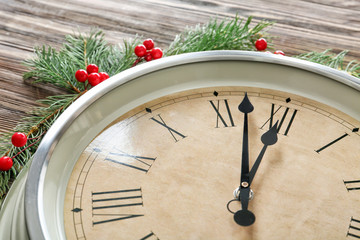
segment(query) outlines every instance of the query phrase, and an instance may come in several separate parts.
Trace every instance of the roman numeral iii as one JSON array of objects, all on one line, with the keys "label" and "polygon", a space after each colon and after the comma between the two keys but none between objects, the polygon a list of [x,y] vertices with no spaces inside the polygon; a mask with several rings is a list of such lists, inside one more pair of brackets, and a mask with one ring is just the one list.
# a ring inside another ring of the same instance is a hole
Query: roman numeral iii
[{"label": "roman numeral iii", "polygon": [[350,222],[348,229],[347,235],[345,236],[349,237],[349,236],[351,237],[360,239],[360,220],[356,219],[355,220],[352,216]]}]

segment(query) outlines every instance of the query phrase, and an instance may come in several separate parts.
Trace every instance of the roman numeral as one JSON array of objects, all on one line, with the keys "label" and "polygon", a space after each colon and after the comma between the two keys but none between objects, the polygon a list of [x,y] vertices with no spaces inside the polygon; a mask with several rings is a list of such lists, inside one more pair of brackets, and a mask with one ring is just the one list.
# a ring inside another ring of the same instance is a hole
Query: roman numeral
[{"label": "roman numeral", "polygon": [[147,235],[140,239],[141,240],[148,240],[152,239],[155,240],[159,240],[159,239],[152,231],[151,233]]},{"label": "roman numeral", "polygon": [[143,204],[141,188],[136,188],[134,189],[128,189],[112,191],[98,192],[92,192],[92,205],[93,221],[93,225],[101,224],[129,219],[144,216],[143,214],[127,213],[127,211],[133,211],[138,210],[137,207],[139,206],[143,206]]},{"label": "roman numeral", "polygon": [[[217,100],[215,105],[214,100],[211,100],[209,101],[211,105],[216,113],[217,117],[216,122],[216,128],[219,128],[219,120],[220,120],[224,127],[235,127],[234,121],[233,120],[228,102],[227,98],[223,100]],[[221,106],[220,102],[224,104],[226,109],[227,120],[226,122],[223,116],[220,112],[220,104]]]},{"label": "roman numeral", "polygon": [[[157,158],[148,157],[133,155],[128,154],[121,151],[122,152],[110,152],[109,155],[112,155],[107,157],[106,156],[105,160],[113,162],[127,167],[141,171],[147,173],[156,159]],[[133,161],[129,161],[129,159],[131,160]]]},{"label": "roman numeral", "polygon": [[347,136],[349,136],[349,134],[345,133],[345,134],[341,136],[334,140],[322,147],[317,150],[314,150],[318,153],[320,153],[320,152],[334,144]]},{"label": "roman numeral", "polygon": [[[314,150],[318,153],[334,144],[347,136],[350,136],[348,135],[350,134],[346,133],[336,139],[334,140],[322,147],[317,150]],[[358,132],[359,130],[359,128],[354,128],[353,127],[352,132]]]},{"label": "roman numeral", "polygon": [[[276,105],[272,103],[271,108],[270,118],[259,128],[263,129],[267,123],[269,125],[268,129],[270,129],[275,121],[275,115],[278,116],[282,115],[280,120],[279,121],[277,131],[279,134],[281,129],[284,125],[286,125],[285,130],[281,133],[286,136],[287,136],[292,125],[298,110],[294,109],[290,109],[289,107],[280,106],[276,107]],[[288,103],[291,100],[287,100]]]},{"label": "roman numeral", "polygon": [[347,238],[349,236],[360,239],[360,220],[354,219],[352,216],[351,219],[348,229],[347,236],[346,234]]},{"label": "roman numeral", "polygon": [[349,181],[343,181],[347,190],[347,191],[360,190],[360,180],[353,180]]},{"label": "roman numeral", "polygon": [[159,120],[153,117],[150,118],[150,119],[159,124],[167,129],[174,139],[176,143],[177,142],[179,141],[178,139],[179,137],[183,138],[187,137],[186,136],[177,131],[172,128],[168,126],[162,118],[160,114],[159,114],[156,116],[160,119]]}]

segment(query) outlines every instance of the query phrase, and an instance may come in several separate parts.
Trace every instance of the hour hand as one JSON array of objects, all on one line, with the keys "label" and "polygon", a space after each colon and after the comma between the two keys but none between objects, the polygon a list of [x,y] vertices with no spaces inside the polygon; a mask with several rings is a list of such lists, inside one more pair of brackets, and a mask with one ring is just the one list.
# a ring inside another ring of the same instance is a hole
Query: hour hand
[{"label": "hour hand", "polygon": [[275,144],[277,141],[277,129],[278,121],[277,121],[274,126],[273,126],[266,132],[261,136],[261,140],[264,145],[253,166],[249,174],[249,184],[250,186],[255,175],[263,157],[268,146]]}]

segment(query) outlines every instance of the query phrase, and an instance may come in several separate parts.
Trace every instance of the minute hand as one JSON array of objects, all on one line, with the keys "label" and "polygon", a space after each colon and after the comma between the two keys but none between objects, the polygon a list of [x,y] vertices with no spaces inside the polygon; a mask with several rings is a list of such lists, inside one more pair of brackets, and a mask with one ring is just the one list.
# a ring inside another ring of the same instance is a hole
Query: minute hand
[{"label": "minute hand", "polygon": [[255,162],[249,173],[249,184],[250,186],[259,166],[263,157],[268,146],[275,144],[277,141],[277,128],[278,122],[276,122],[274,126],[273,126],[266,132],[261,136],[261,140],[264,145]]}]

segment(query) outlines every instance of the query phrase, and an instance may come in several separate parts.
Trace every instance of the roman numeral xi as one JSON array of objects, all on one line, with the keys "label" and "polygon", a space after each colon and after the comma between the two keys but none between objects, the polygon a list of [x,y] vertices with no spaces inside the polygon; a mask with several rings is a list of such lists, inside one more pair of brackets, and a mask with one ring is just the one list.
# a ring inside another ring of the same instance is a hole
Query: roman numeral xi
[{"label": "roman numeral xi", "polygon": [[[235,127],[235,125],[233,119],[227,99],[223,99],[225,100],[219,100],[215,101],[211,100],[209,101],[212,107],[216,113],[216,128],[219,128],[219,123],[220,123],[225,127]],[[221,111],[220,108],[225,110],[223,110]]]}]

